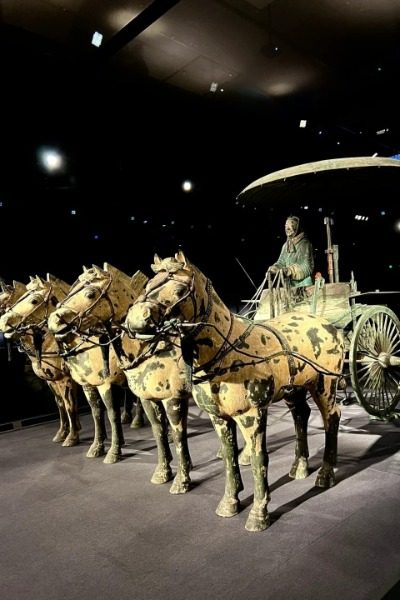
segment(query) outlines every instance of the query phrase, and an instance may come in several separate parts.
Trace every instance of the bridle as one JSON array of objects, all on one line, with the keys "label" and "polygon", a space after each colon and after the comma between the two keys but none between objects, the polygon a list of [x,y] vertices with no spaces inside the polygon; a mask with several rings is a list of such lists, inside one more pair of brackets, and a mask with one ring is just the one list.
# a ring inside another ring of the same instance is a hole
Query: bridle
[{"label": "bridle", "polygon": [[[79,281],[73,285],[67,296],[60,302],[58,304],[57,308],[61,308],[66,307],[74,316],[64,325],[72,326],[71,331],[79,332],[81,328],[83,319],[103,300],[106,301],[110,310],[110,315],[106,321],[111,324],[115,315],[114,306],[108,292],[112,282],[112,275],[108,273],[106,278],[104,287],[93,285],[94,281]],[[81,291],[91,289],[96,290],[96,297],[92,303],[81,311],[76,310],[70,306],[66,306],[69,301]],[[62,316],[59,316],[60,321],[63,322]]]},{"label": "bridle", "polygon": [[[188,322],[197,324],[193,327],[190,332],[186,332],[186,336],[195,337],[200,331],[208,320],[211,313],[212,305],[212,282],[207,278],[205,287],[207,294],[207,308],[201,315],[201,308],[196,301],[195,290],[195,273],[192,274],[189,282],[183,281],[172,272],[166,271],[164,277],[159,281],[150,281],[147,285],[145,293],[136,301],[149,304],[154,306],[158,309],[161,305],[165,310],[160,320],[155,321],[152,313],[150,321],[157,333],[161,334],[165,333],[170,327],[170,323],[169,319],[176,308],[188,299],[192,302],[193,316]],[[151,298],[172,281],[186,287],[185,293],[171,304],[167,305],[159,300]],[[128,322],[128,331],[129,335],[134,336],[134,332],[129,327]]]},{"label": "bridle", "polygon": [[[11,315],[18,315],[20,319],[17,326],[10,325],[14,332],[19,333],[25,332],[30,329],[37,329],[41,330],[47,322],[49,312],[48,308],[49,300],[53,290],[53,285],[50,283],[48,290],[46,290],[40,302],[33,307],[29,312],[22,316],[15,311],[15,307],[28,299],[30,295],[43,293],[39,290],[34,289],[28,290],[7,310],[7,313]],[[45,314],[43,319],[37,323],[25,325],[25,324],[29,317],[41,308],[45,304]]]}]

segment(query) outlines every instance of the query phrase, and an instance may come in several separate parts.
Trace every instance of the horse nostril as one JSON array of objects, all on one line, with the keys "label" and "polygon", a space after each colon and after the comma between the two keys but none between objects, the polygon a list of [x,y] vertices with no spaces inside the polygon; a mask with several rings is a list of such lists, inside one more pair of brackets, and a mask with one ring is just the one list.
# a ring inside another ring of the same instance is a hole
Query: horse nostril
[{"label": "horse nostril", "polygon": [[150,318],[151,314],[150,308],[146,307],[143,312],[143,318],[146,319]]}]

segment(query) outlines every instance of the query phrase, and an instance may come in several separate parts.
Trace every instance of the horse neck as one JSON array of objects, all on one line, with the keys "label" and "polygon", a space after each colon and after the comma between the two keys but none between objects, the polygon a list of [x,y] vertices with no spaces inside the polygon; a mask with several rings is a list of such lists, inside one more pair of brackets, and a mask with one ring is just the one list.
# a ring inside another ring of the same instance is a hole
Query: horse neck
[{"label": "horse neck", "polygon": [[195,329],[192,333],[192,338],[197,348],[195,363],[202,364],[212,359],[215,356],[218,349],[229,337],[233,321],[233,317],[229,309],[223,302],[213,287],[210,281],[201,273],[195,274],[194,286],[196,297],[196,302],[202,309],[196,321],[198,324],[198,331]]},{"label": "horse neck", "polygon": [[130,307],[131,307],[137,298],[137,292],[127,283],[121,279],[114,280],[109,291],[109,297],[114,309],[113,323],[120,323],[126,316]]}]

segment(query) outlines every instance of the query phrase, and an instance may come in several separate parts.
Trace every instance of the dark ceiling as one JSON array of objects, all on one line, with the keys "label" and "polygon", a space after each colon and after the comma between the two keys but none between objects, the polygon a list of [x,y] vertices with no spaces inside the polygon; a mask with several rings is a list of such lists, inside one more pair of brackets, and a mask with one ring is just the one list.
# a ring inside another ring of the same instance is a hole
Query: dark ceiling
[{"label": "dark ceiling", "polygon": [[[282,242],[268,236],[268,223],[263,238],[246,208],[236,219],[235,196],[253,180],[275,170],[310,161],[345,156],[389,156],[400,152],[399,113],[396,90],[400,60],[400,0],[112,0],[0,0],[0,62],[2,82],[1,197],[5,241],[10,245],[17,239],[33,248],[25,265],[10,263],[2,275],[21,278],[32,270],[77,270],[84,261],[116,260],[118,266],[129,265],[127,236],[133,236],[132,224],[145,224],[146,233],[135,231],[144,264],[149,264],[149,252],[182,245],[197,259],[204,251],[214,252],[222,231],[223,243],[218,247],[224,256],[239,254],[251,261],[262,252],[255,276],[259,276]],[[54,144],[67,154],[67,168],[62,175],[48,177],[39,171],[35,153],[38,145]],[[195,180],[195,193],[183,197],[179,185],[185,175]],[[44,229],[57,251],[46,257],[42,237]],[[90,44],[95,30],[104,36],[100,48]],[[79,222],[68,217],[71,208],[77,209]],[[359,200],[369,192],[360,184]],[[306,128],[299,128],[300,119],[308,120]],[[377,208],[385,200],[377,197]],[[121,246],[115,250],[116,235]]]}]

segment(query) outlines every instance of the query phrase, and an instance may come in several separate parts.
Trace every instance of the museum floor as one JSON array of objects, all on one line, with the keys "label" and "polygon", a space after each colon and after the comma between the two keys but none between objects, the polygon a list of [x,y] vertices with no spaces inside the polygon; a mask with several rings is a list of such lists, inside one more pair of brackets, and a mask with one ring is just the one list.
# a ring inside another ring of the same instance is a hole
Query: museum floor
[{"label": "museum floor", "polygon": [[244,528],[252,497],[251,468],[242,467],[245,489],[242,493],[242,511],[230,520],[217,517],[214,511],[223,492],[224,479],[222,462],[216,458],[218,441],[207,417],[194,406],[190,407],[189,440],[194,469],[192,473],[193,489],[186,495],[174,496],[169,493],[170,484],[155,486],[149,483],[156,454],[150,427],[134,430],[125,425],[124,459],[116,465],[104,465],[101,459],[87,459],[85,455],[92,436],[91,416],[83,414],[81,444],[73,448],[64,448],[51,442],[57,425],[53,422],[0,434],[1,485],[0,498],[1,546],[0,595],[11,600],[96,599],[133,600],[252,599],[290,600],[327,599],[376,600],[399,597],[400,557],[400,423],[384,423],[370,420],[364,410],[356,405],[343,407],[336,486],[327,491],[318,490],[312,486],[320,462],[324,437],[318,412],[313,405],[309,433],[312,474],[304,481],[291,481],[287,475],[294,453],[293,426],[284,404],[280,403],[270,409],[268,439],[272,498],[269,507],[273,525],[263,533],[249,533]]}]

